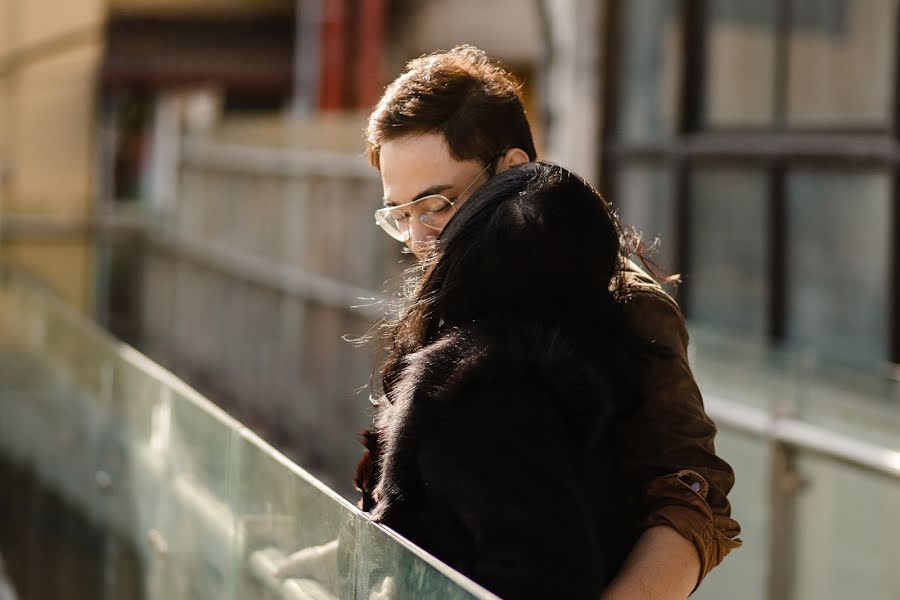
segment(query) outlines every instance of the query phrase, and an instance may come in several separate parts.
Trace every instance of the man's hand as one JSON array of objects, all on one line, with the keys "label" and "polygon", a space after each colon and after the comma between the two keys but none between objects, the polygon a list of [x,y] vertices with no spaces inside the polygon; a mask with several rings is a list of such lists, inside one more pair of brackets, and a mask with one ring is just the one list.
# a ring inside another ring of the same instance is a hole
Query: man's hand
[{"label": "man's hand", "polygon": [[618,574],[604,592],[601,600],[685,600],[696,586],[700,571],[700,562],[696,549],[692,543],[681,536],[674,529],[664,526],[655,526],[644,531]]}]

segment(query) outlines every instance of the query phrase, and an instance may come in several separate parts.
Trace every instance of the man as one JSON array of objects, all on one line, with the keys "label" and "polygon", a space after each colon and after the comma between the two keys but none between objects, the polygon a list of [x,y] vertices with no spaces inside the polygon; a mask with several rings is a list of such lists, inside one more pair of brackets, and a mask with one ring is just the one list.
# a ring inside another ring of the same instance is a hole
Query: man
[{"label": "man", "polygon": [[[610,486],[623,485],[638,507],[642,533],[630,557],[603,596],[609,600],[632,598],[686,598],[729,551],[741,545],[739,524],[731,518],[727,496],[735,480],[731,467],[714,454],[715,426],[706,415],[686,357],[687,331],[678,306],[653,280],[631,263],[625,275],[624,314],[635,331],[658,350],[650,357],[645,407],[621,426],[619,446],[626,482],[610,482]],[[368,153],[371,163],[381,172],[385,206],[375,217],[387,232],[421,258],[457,208],[493,174],[537,158],[517,83],[504,71],[490,62],[483,52],[469,45],[410,61],[406,71],[389,86],[370,117],[367,129]]]}]

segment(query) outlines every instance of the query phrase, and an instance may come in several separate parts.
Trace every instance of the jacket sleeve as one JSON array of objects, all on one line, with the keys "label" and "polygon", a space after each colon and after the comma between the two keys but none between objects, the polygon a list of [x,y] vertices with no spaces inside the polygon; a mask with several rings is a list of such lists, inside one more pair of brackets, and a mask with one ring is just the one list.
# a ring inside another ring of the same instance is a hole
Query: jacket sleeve
[{"label": "jacket sleeve", "polygon": [[649,355],[644,403],[639,410],[622,420],[618,430],[620,454],[624,473],[637,504],[642,530],[658,525],[668,525],[695,545],[700,559],[700,575],[697,585],[733,549],[742,545],[739,524],[733,519],[727,495],[734,484],[734,472],[728,464],[716,455],[714,444],[716,426],[705,412],[701,395],[693,377],[687,358],[688,335],[682,315],[676,304],[657,285],[645,283],[630,286],[631,291],[624,300],[625,319],[633,331],[654,349]]},{"label": "jacket sleeve", "polygon": [[418,462],[430,503],[462,528],[476,551],[474,564],[459,567],[467,576],[504,598],[599,597],[603,579],[612,570],[603,566],[596,529],[596,512],[580,486],[579,477],[569,457],[558,416],[541,407],[541,392],[527,387],[514,386],[493,392],[480,388],[467,395],[466,400],[453,408],[452,416],[423,434]]}]

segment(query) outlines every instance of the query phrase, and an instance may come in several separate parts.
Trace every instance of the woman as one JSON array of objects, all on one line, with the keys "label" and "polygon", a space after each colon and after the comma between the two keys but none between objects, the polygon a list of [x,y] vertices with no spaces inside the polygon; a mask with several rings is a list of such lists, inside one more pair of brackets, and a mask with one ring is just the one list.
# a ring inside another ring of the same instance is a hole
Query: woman
[{"label": "woman", "polygon": [[613,432],[618,418],[638,407],[642,367],[636,341],[623,325],[616,296],[624,263],[621,232],[610,206],[583,180],[554,164],[530,163],[496,175],[458,210],[440,236],[407,308],[390,330],[389,354],[380,377],[384,395],[378,404],[375,430],[364,435],[368,451],[358,466],[356,483],[363,494],[362,505],[373,517],[502,597],[598,597],[633,545],[637,531],[631,503],[620,487]]}]

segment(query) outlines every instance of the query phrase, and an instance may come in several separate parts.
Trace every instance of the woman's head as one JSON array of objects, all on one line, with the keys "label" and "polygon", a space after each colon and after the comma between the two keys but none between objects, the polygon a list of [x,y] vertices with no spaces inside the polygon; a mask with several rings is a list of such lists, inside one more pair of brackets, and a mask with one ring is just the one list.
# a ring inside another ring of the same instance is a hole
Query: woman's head
[{"label": "woman's head", "polygon": [[496,320],[510,320],[556,326],[602,308],[611,297],[610,286],[622,263],[621,232],[614,214],[603,198],[581,178],[558,166],[547,163],[530,163],[495,176],[460,208],[439,239],[415,301],[424,304],[431,318],[450,324],[462,324],[473,320],[487,324]]},{"label": "woman's head", "polygon": [[533,326],[565,329],[591,336],[614,314],[614,291],[618,286],[618,274],[623,265],[622,236],[616,217],[607,202],[583,179],[556,165],[534,161],[495,175],[461,207],[444,229],[424,265],[424,273],[407,306],[390,331],[390,353],[384,366],[382,381],[386,391],[401,367],[403,357],[433,340],[442,326],[466,326],[475,321],[481,329]]}]

